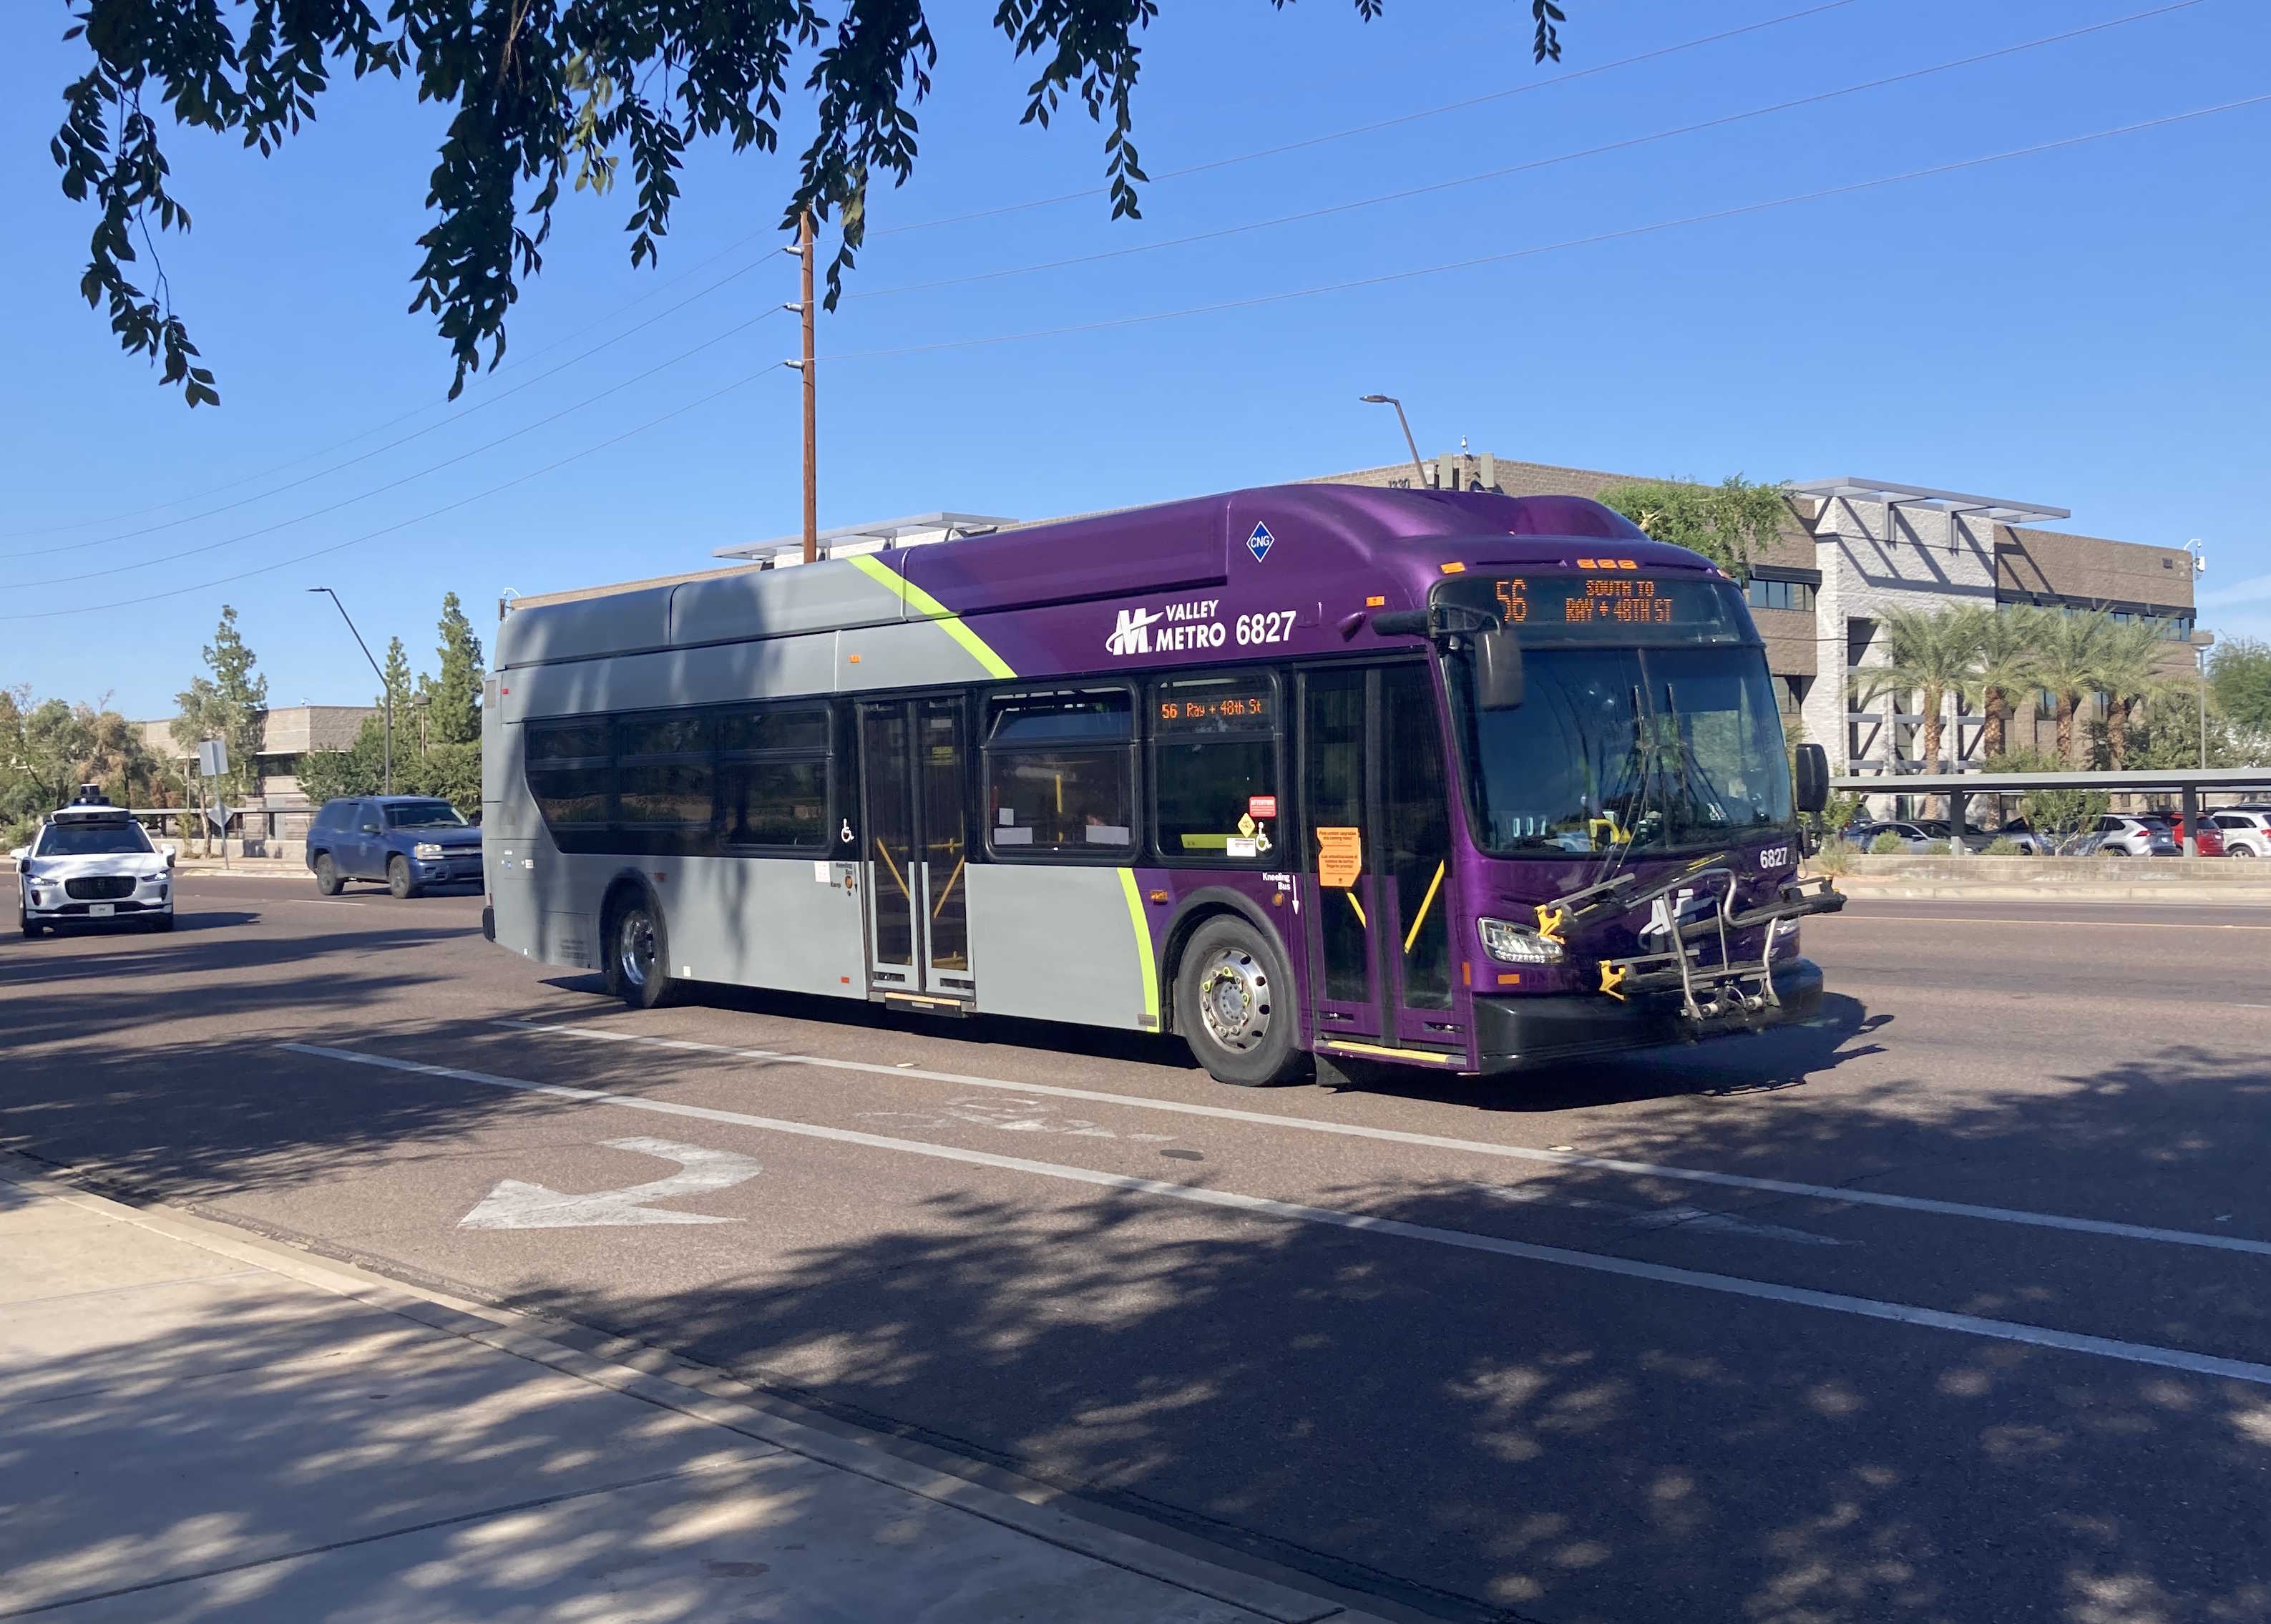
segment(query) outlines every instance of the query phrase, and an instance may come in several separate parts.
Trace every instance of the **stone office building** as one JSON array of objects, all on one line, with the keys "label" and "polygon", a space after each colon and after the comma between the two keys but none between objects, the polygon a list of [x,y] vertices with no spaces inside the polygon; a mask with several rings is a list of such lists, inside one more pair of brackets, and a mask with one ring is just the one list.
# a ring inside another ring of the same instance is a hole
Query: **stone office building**
[{"label": "stone office building", "polygon": [[[1754,558],[1748,594],[1792,734],[1824,745],[1835,773],[1888,776],[1925,771],[1917,695],[1851,699],[1853,673],[1888,662],[1879,620],[1890,606],[1931,610],[1966,604],[2109,610],[2118,619],[2151,619],[2163,628],[2170,671],[2191,671],[2207,636],[2195,631],[2193,561],[2183,548],[2085,537],[2040,526],[2070,517],[2062,508],[1850,477],[1791,484],[1789,516],[1774,546]],[[1499,491],[1510,495],[1597,495],[1610,486],[1649,479],[1464,453],[1424,463],[1417,476],[1411,462],[1327,477],[1326,482]],[[1984,720],[1973,708],[1952,698],[1944,714],[1940,771],[1978,767]],[[2055,730],[2048,696],[2014,696],[2007,748],[2054,749]]]}]

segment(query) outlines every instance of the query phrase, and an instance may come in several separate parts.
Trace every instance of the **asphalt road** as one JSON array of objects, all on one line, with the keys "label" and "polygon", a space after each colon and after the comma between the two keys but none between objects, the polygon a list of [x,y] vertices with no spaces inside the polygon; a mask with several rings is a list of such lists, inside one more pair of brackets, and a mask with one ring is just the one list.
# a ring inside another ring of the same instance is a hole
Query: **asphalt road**
[{"label": "asphalt road", "polygon": [[[1170,1042],[1022,1024],[933,1024],[738,991],[644,1015],[482,942],[474,898],[318,899],[309,883],[186,877],[176,933],[0,942],[0,1145],[417,1280],[670,1347],[807,1404],[1067,1490],[1098,1506],[1435,1617],[1542,1620],[2213,1620],[2271,1618],[2271,917],[2263,909],[1881,902],[1806,927],[1833,995],[1812,1026],[1543,1077],[1248,1091],[1214,1085]],[[659,1181],[639,1223],[589,1195]]]}]

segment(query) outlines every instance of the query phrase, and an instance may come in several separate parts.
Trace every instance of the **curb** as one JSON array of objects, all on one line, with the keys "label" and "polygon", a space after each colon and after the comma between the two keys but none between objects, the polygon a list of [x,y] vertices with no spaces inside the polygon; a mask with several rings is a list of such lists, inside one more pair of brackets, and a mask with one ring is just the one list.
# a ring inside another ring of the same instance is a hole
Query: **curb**
[{"label": "curb", "polygon": [[949,1457],[924,1445],[906,1446],[904,1452],[842,1434],[826,1418],[751,1388],[726,1374],[644,1345],[585,1330],[607,1354],[581,1349],[565,1339],[581,1329],[428,1290],[351,1263],[318,1258],[300,1248],[160,1203],[138,1205],[92,1193],[63,1170],[11,1151],[0,1151],[0,1180],[309,1285],[381,1311],[962,1511],[1021,1534],[1284,1624],[1391,1624],[1423,1615],[1360,1610],[1332,1593],[1332,1587],[1256,1560],[1249,1568],[1174,1547],[1084,1516],[1069,1495],[992,1467],[972,1466],[1018,1486],[995,1487],[916,1456]]},{"label": "curb", "polygon": [[2237,884],[2203,884],[2178,883],[2012,884],[2008,883],[1875,879],[1844,875],[1834,882],[1839,892],[1853,900],[1900,899],[2053,903],[2120,902],[2262,908],[2271,913],[2271,887]]}]

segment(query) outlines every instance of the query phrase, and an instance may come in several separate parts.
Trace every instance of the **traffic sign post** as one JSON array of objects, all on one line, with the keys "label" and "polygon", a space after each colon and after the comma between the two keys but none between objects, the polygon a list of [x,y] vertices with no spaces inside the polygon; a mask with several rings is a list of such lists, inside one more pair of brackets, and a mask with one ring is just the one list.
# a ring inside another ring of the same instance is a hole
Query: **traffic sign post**
[{"label": "traffic sign post", "polygon": [[[217,782],[224,778],[229,771],[227,751],[225,741],[209,739],[201,741],[197,747],[200,778]],[[227,819],[229,813],[225,802],[216,797],[206,815],[212,826],[218,830],[224,870],[227,869]]]}]

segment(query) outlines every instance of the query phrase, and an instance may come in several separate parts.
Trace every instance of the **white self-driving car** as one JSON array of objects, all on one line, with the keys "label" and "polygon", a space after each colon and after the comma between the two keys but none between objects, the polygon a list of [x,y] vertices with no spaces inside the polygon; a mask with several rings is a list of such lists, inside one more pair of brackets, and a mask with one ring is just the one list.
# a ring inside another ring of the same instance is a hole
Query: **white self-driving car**
[{"label": "white self-driving car", "polygon": [[171,929],[174,920],[174,846],[153,846],[141,825],[122,808],[86,799],[48,816],[31,845],[11,853],[17,865],[21,930],[27,938],[63,924],[122,925],[132,922],[160,932]]}]

